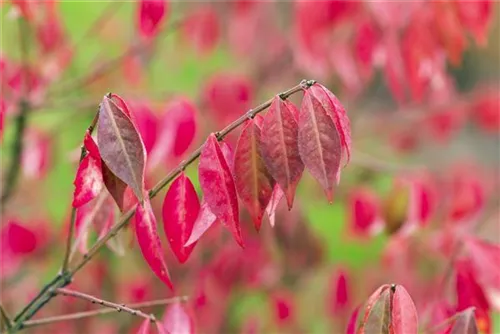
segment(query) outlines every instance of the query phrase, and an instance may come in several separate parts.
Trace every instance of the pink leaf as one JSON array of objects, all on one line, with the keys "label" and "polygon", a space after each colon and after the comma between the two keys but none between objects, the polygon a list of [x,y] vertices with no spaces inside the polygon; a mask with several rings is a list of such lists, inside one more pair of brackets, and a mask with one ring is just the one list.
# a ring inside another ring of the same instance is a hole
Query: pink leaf
[{"label": "pink leaf", "polygon": [[412,299],[408,293],[401,285],[397,285],[394,292],[392,302],[392,327],[395,334],[407,334],[418,333],[418,318],[417,311],[414,304]]},{"label": "pink leaf", "polygon": [[240,135],[235,152],[234,164],[235,185],[239,196],[252,217],[257,232],[260,228],[264,212],[273,192],[274,182],[265,165],[263,160],[261,147],[262,143],[261,136],[261,132],[254,120],[249,120],[243,129]]},{"label": "pink leaf", "polygon": [[225,226],[229,227],[235,239],[242,248],[243,246],[239,221],[239,214],[238,201],[234,182],[230,167],[222,152],[215,134],[212,133],[208,138],[203,147],[200,158],[199,169],[199,179],[207,204],[210,209]]},{"label": "pink leaf", "polygon": [[184,247],[187,247],[197,242],[205,232],[209,229],[212,224],[216,222],[217,218],[210,210],[206,202],[203,200],[197,217],[194,223],[192,231],[188,241],[185,243]]},{"label": "pink leaf", "polygon": [[146,159],[146,154],[144,145],[138,132],[131,120],[111,99],[105,96],[100,106],[98,125],[98,144],[102,159],[111,172],[132,188],[135,194],[141,202],[143,198],[144,178],[144,170]]},{"label": "pink leaf", "polygon": [[138,242],[145,260],[157,277],[161,279],[166,285],[173,289],[173,286],[169,276],[168,270],[163,256],[164,252],[157,231],[156,221],[149,199],[146,198],[141,206],[140,202],[137,206],[135,217],[135,230]]},{"label": "pink leaf", "polygon": [[162,212],[165,232],[171,248],[180,263],[184,263],[188,258],[192,251],[195,244],[186,247],[185,245],[191,234],[200,209],[198,197],[193,185],[188,177],[183,172],[172,184],[164,199]]},{"label": "pink leaf", "polygon": [[165,15],[168,10],[168,5],[167,1],[163,0],[142,0],[139,2],[138,15],[138,22],[139,32],[141,36],[147,39],[153,38],[157,35],[159,31],[160,25]]},{"label": "pink leaf", "polygon": [[149,319],[144,319],[142,323],[137,332],[137,334],[150,334],[150,328],[151,320]]},{"label": "pink leaf", "polygon": [[321,102],[317,97],[306,90],[302,104],[299,119],[298,146],[300,155],[306,167],[313,176],[322,186],[330,203],[333,199],[333,186],[336,182],[339,173],[342,150],[341,140],[338,132],[333,120]]},{"label": "pink leaf", "polygon": [[372,192],[370,189],[357,188],[352,191],[349,197],[349,226],[356,235],[363,236],[367,236],[374,232],[377,224],[376,223],[380,218],[380,206],[378,198]]},{"label": "pink leaf", "polygon": [[276,183],[274,186],[273,192],[272,192],[270,200],[266,208],[266,213],[268,214],[269,220],[271,226],[274,227],[275,223],[275,213],[278,205],[281,200],[285,194],[284,193],[280,186]]},{"label": "pink leaf", "polygon": [[300,179],[304,169],[304,165],[299,154],[298,143],[298,125],[294,114],[298,114],[298,110],[290,101],[282,100],[278,95],[273,101],[271,106],[263,121],[262,130],[262,155],[269,172],[285,193],[289,210],[292,206],[296,187]]},{"label": "pink leaf", "polygon": [[465,239],[465,246],[469,255],[471,264],[476,274],[479,281],[486,286],[499,290],[500,290],[500,267],[495,264],[500,263],[500,246],[471,236]]},{"label": "pink leaf", "polygon": [[351,316],[347,325],[346,332],[346,334],[355,334],[356,332],[357,327],[358,323],[358,317],[360,309],[360,307],[357,307],[353,312]]},{"label": "pink leaf", "polygon": [[90,132],[86,132],[84,142],[84,146],[86,150],[86,154],[79,165],[74,182],[75,188],[72,207],[77,208],[87,203],[99,194],[103,186],[103,177],[101,167],[101,159],[98,148],[96,144],[89,133]]},{"label": "pink leaf", "polygon": [[169,334],[194,334],[194,326],[192,318],[190,316],[179,302],[177,302],[170,305],[166,310],[162,320],[164,327]]}]

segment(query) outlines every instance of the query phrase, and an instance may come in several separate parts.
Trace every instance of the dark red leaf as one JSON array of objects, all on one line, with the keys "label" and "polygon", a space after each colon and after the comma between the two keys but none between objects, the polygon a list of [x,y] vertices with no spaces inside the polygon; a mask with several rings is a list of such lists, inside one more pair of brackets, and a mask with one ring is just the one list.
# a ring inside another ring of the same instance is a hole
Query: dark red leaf
[{"label": "dark red leaf", "polygon": [[166,331],[170,334],[194,334],[194,324],[192,319],[190,315],[186,311],[184,307],[178,302],[176,302],[168,306],[163,317],[162,322]]},{"label": "dark red leaf", "polygon": [[212,133],[208,138],[203,147],[200,158],[199,169],[199,176],[200,184],[204,194],[205,200],[210,209],[222,223],[230,229],[234,237],[240,246],[243,246],[239,221],[239,214],[238,201],[234,182],[230,167],[222,152],[215,134]]},{"label": "dark red leaf", "polygon": [[146,154],[144,145],[138,132],[131,120],[111,99],[105,96],[100,106],[98,125],[98,145],[102,159],[111,172],[132,188],[135,194],[141,202],[143,198],[144,178],[144,171],[146,159]]},{"label": "dark red leaf", "polygon": [[191,234],[188,241],[186,242],[184,246],[187,247],[197,242],[205,232],[209,229],[212,224],[216,222],[217,218],[209,209],[207,203],[203,200],[201,204],[198,216],[195,221],[193,227]]},{"label": "dark red leaf", "polygon": [[418,333],[418,318],[417,311],[412,299],[408,293],[401,285],[396,285],[392,300],[392,328],[394,334],[409,334]]},{"label": "dark red leaf", "polygon": [[339,134],[332,118],[317,97],[306,90],[302,103],[299,120],[298,145],[300,156],[306,167],[313,176],[322,186],[330,203],[333,199],[333,187],[337,180],[340,172],[340,164],[342,152],[342,146]]},{"label": "dark red leaf", "polygon": [[269,202],[273,191],[274,182],[265,165],[263,160],[261,147],[262,143],[260,130],[254,120],[249,120],[243,129],[238,140],[234,158],[234,171],[236,188],[241,199],[253,219],[254,225],[257,231],[260,229],[261,224],[265,209]]},{"label": "dark red leaf", "polygon": [[103,185],[103,180],[101,160],[98,147],[92,138],[89,132],[86,132],[84,140],[84,145],[86,152],[86,154],[80,163],[78,168],[74,182],[75,188],[72,207],[77,208],[87,203],[98,195],[102,189]]},{"label": "dark red leaf", "polygon": [[138,202],[135,215],[135,230],[138,242],[145,260],[157,277],[161,279],[166,285],[173,289],[173,287],[163,255],[164,253],[157,231],[156,220],[149,200],[147,197],[142,204]]},{"label": "dark red leaf", "polygon": [[164,199],[162,213],[164,225],[164,229],[171,248],[180,263],[184,263],[188,258],[192,251],[195,244],[194,243],[187,247],[185,245],[191,234],[200,209],[200,204],[194,187],[189,178],[183,173],[182,173],[171,185]]},{"label": "dark red leaf", "polygon": [[271,195],[271,198],[266,208],[266,212],[268,215],[269,221],[271,226],[274,227],[275,223],[275,212],[279,203],[285,194],[284,193],[280,186],[276,183],[274,187],[273,191]]},{"label": "dark red leaf", "polygon": [[264,119],[262,127],[262,156],[269,172],[279,185],[286,195],[288,208],[292,208],[295,190],[304,169],[304,165],[299,154],[298,141],[298,124],[295,118],[294,114],[298,113],[297,108],[290,102],[282,99],[277,95]]},{"label": "dark red leaf", "polygon": [[120,179],[109,169],[103,160],[101,164],[102,169],[102,173],[103,179],[104,184],[116,203],[122,213],[125,209],[125,193],[128,186]]},{"label": "dark red leaf", "polygon": [[138,15],[138,24],[139,32],[143,37],[148,39],[156,36],[159,30],[161,23],[165,16],[168,9],[168,2],[164,0],[142,0],[139,2]]}]

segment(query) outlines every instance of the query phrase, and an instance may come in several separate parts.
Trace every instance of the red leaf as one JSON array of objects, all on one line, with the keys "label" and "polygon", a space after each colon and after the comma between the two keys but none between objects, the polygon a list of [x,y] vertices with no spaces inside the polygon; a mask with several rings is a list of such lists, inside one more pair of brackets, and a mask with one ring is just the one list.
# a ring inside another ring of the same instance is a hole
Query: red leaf
[{"label": "red leaf", "polygon": [[358,323],[358,317],[360,309],[360,307],[357,307],[353,312],[351,316],[347,325],[346,332],[346,334],[355,334],[356,332],[357,327]]},{"label": "red leaf", "polygon": [[169,334],[194,334],[194,326],[192,318],[190,316],[179,302],[177,302],[170,305],[166,310],[162,320],[164,327]]},{"label": "red leaf", "polygon": [[149,106],[144,103],[138,102],[140,103],[134,103],[132,108],[133,112],[131,118],[138,129],[145,146],[146,152],[150,153],[154,146],[157,138],[158,128],[158,119]]},{"label": "red leaf", "polygon": [[205,200],[209,208],[223,224],[229,228],[238,244],[243,247],[239,218],[238,201],[234,182],[230,167],[222,152],[217,139],[213,133],[208,138],[201,152],[199,167],[199,178],[201,187],[205,196]]},{"label": "red leaf", "polygon": [[412,299],[406,290],[400,285],[396,285],[392,300],[392,326],[394,333],[392,334],[407,334],[418,333],[418,318],[417,311],[414,304]]},{"label": "red leaf", "polygon": [[262,143],[261,136],[261,132],[254,120],[249,120],[240,135],[235,152],[234,161],[235,184],[239,195],[252,218],[257,232],[260,228],[265,209],[269,202],[273,191],[274,181],[267,170],[263,160],[261,147]]},{"label": "red leaf", "polygon": [[136,210],[135,217],[135,230],[138,242],[145,260],[157,277],[161,279],[166,285],[173,289],[173,286],[169,276],[168,270],[163,256],[164,252],[157,231],[156,221],[149,199],[147,198],[143,201],[143,206],[139,203]]},{"label": "red leaf", "polygon": [[285,193],[287,198],[288,208],[292,208],[295,190],[304,169],[304,165],[300,157],[298,146],[298,125],[294,114],[298,114],[298,110],[291,102],[283,100],[277,95],[273,101],[269,110],[264,119],[262,127],[262,156],[269,172]]},{"label": "red leaf", "polygon": [[216,45],[220,37],[220,32],[219,21],[215,11],[211,6],[203,6],[198,8],[185,19],[183,27],[183,32],[186,38],[199,53],[206,53],[211,51]]},{"label": "red leaf", "polygon": [[89,229],[92,224],[100,233],[101,227],[105,226],[108,222],[110,215],[113,215],[113,206],[109,206],[107,200],[107,194],[103,193],[92,201],[78,208],[75,219],[75,240],[72,247],[71,256],[77,248],[84,255],[87,251],[87,244]]},{"label": "red leaf", "polygon": [[488,29],[491,24],[494,12],[495,13],[494,2],[490,0],[479,0],[475,1],[459,1],[453,2],[456,4],[459,16],[464,27],[466,27],[472,34],[478,44],[484,46],[487,42],[487,37]]},{"label": "red leaf", "polygon": [[79,165],[74,182],[75,188],[72,207],[77,208],[87,203],[99,194],[103,186],[103,180],[101,160],[98,147],[92,138],[89,132],[87,130],[84,140],[84,146],[87,153]]},{"label": "red leaf", "polygon": [[477,275],[478,280],[485,286],[500,290],[500,267],[496,264],[500,263],[500,247],[498,244],[494,244],[472,237],[467,237],[465,240],[465,246],[469,255],[471,264],[474,269],[474,271]]},{"label": "red leaf", "polygon": [[33,230],[27,227],[20,224],[16,220],[11,220],[2,228],[1,233],[1,240],[2,251],[6,251],[7,249],[14,254],[28,254],[34,251],[37,247],[37,237]]},{"label": "red leaf", "polygon": [[370,189],[359,188],[352,191],[349,197],[349,223],[350,227],[355,234],[361,236],[367,236],[375,232],[377,219],[380,217],[380,205],[377,198]]},{"label": "red leaf", "polygon": [[182,172],[181,175],[172,183],[164,199],[162,212],[165,232],[171,248],[180,263],[184,263],[188,258],[192,251],[195,244],[186,247],[185,245],[191,234],[200,209],[198,197],[193,185],[188,177]]},{"label": "red leaf", "polygon": [[392,289],[388,288],[381,292],[370,309],[366,311],[365,316],[365,321],[357,333],[376,334],[382,334],[389,333],[389,329],[391,324],[391,309],[390,311],[391,301],[390,295]]},{"label": "red leaf", "polygon": [[461,312],[456,319],[451,329],[450,334],[477,334],[479,333],[476,322],[474,314],[474,308],[472,307]]},{"label": "red leaf", "polygon": [[327,111],[317,97],[306,90],[303,100],[300,113],[299,120],[298,145],[300,156],[306,167],[312,175],[322,186],[330,203],[333,199],[333,186],[339,175],[342,150],[342,146],[340,138],[332,117],[328,115]]},{"label": "red leaf", "polygon": [[150,334],[150,326],[151,320],[149,319],[144,319],[142,323],[137,332],[137,334]]},{"label": "red leaf", "polygon": [[346,316],[345,312],[348,308],[350,304],[350,288],[347,275],[345,271],[341,270],[333,275],[331,279],[331,285],[328,302],[329,309],[331,316]]},{"label": "red leaf", "polygon": [[142,36],[147,39],[152,38],[156,36],[159,30],[161,22],[164,18],[165,15],[168,10],[168,3],[164,0],[141,0],[139,4],[138,13],[138,24],[139,32]]},{"label": "red leaf", "polygon": [[284,193],[280,186],[276,183],[274,186],[273,192],[272,192],[270,200],[266,208],[266,213],[268,214],[269,220],[271,226],[274,227],[275,223],[275,212],[279,203],[285,194]]},{"label": "red leaf", "polygon": [[210,227],[218,219],[210,210],[206,202],[203,200],[201,204],[199,212],[195,222],[194,223],[191,234],[188,241],[185,243],[184,247],[187,247],[197,242],[201,237]]},{"label": "red leaf", "polygon": [[49,168],[49,164],[51,157],[51,140],[48,135],[37,130],[29,129],[23,138],[24,144],[21,160],[21,163],[24,175],[30,178],[40,179],[45,176]]},{"label": "red leaf", "polygon": [[98,125],[98,144],[102,159],[111,172],[132,188],[135,194],[141,202],[143,198],[144,178],[144,170],[146,159],[145,147],[137,130],[129,117],[108,97],[105,96],[100,106]]}]

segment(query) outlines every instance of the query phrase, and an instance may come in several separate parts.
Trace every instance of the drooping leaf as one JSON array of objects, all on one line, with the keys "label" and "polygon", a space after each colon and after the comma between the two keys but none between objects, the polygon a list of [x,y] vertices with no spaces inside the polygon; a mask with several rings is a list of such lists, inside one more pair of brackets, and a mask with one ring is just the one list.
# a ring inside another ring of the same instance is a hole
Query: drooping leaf
[{"label": "drooping leaf", "polygon": [[300,179],[304,169],[304,165],[299,154],[298,139],[298,124],[293,113],[298,113],[297,108],[290,102],[282,99],[277,95],[272,103],[270,108],[263,121],[261,138],[262,148],[262,155],[269,172],[279,185],[286,195],[289,210],[292,206],[296,187]]},{"label": "drooping leaf", "polygon": [[194,243],[187,247],[185,245],[191,234],[200,209],[200,204],[194,187],[189,178],[183,172],[171,185],[164,199],[162,212],[165,232],[171,248],[180,263],[184,263],[188,258],[194,247]]},{"label": "drooping leaf", "polygon": [[168,306],[162,319],[163,326],[169,334],[194,334],[194,324],[192,319],[190,315],[186,311],[182,304],[177,302]]},{"label": "drooping leaf", "polygon": [[160,28],[161,23],[165,16],[168,9],[168,2],[164,0],[142,0],[139,2],[138,15],[138,24],[139,32],[141,36],[148,39],[156,36]]},{"label": "drooping leaf", "polygon": [[199,212],[197,217],[194,223],[192,231],[190,236],[188,240],[184,246],[187,247],[197,242],[205,232],[209,229],[212,224],[216,222],[217,218],[209,209],[207,203],[203,200],[201,204]]},{"label": "drooping leaf", "polygon": [[406,290],[401,285],[397,285],[394,292],[392,302],[392,327],[394,334],[414,334],[418,333],[418,317],[416,308],[411,297]]},{"label": "drooping leaf", "polygon": [[474,314],[474,307],[470,307],[460,313],[453,324],[453,326],[450,331],[450,334],[478,334],[479,332],[477,327],[476,320]]},{"label": "drooping leaf", "polygon": [[103,177],[101,167],[101,159],[98,148],[88,131],[87,130],[84,140],[84,146],[87,153],[82,160],[79,165],[74,182],[75,188],[73,198],[72,207],[77,208],[87,203],[99,194],[103,186]]},{"label": "drooping leaf", "polygon": [[339,171],[342,151],[342,146],[338,131],[331,116],[328,115],[326,110],[316,96],[306,91],[303,99],[299,117],[298,145],[300,156],[306,167],[312,175],[322,186],[330,203],[333,199],[333,187],[336,182]]},{"label": "drooping leaf", "polygon": [[102,169],[102,173],[103,179],[104,184],[116,203],[122,213],[125,209],[125,193],[128,186],[120,179],[109,169],[103,160],[101,164]]},{"label": "drooping leaf", "polygon": [[275,223],[275,212],[279,203],[285,194],[277,182],[275,185],[268,204],[266,208],[266,212],[268,215],[269,221],[271,226],[274,227]]},{"label": "drooping leaf", "polygon": [[252,218],[257,232],[260,228],[264,212],[273,192],[274,182],[263,161],[261,147],[262,143],[260,130],[254,120],[249,120],[243,129],[240,135],[235,152],[234,165],[235,184],[239,195]]},{"label": "drooping leaf", "polygon": [[217,139],[213,133],[208,138],[203,147],[200,158],[199,167],[199,176],[200,184],[204,194],[205,200],[209,208],[223,224],[229,228],[239,245],[243,246],[239,221],[239,214],[238,201],[234,182],[230,167],[222,152]]},{"label": "drooping leaf", "polygon": [[143,197],[144,179],[144,171],[146,159],[146,154],[144,145],[138,132],[130,118],[109,98],[105,96],[100,106],[98,125],[98,145],[102,159],[111,172],[132,188],[138,199],[142,201]]},{"label": "drooping leaf", "polygon": [[145,260],[157,277],[161,279],[166,285],[173,289],[173,285],[170,279],[169,273],[163,256],[164,253],[158,233],[156,223],[156,219],[153,212],[150,201],[146,198],[142,205],[138,202],[135,217],[135,230],[138,242]]}]

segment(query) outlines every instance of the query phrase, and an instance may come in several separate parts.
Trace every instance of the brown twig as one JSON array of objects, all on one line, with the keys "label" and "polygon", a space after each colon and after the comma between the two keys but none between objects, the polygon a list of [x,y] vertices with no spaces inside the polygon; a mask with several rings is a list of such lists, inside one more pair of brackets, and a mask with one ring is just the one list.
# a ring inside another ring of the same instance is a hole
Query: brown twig
[{"label": "brown twig", "polygon": [[[53,290],[66,286],[70,282],[73,276],[92,259],[99,250],[106,242],[117,234],[120,230],[126,226],[129,220],[135,212],[135,208],[132,208],[121,217],[120,221],[111,228],[106,235],[99,239],[83,257],[81,261],[72,269],[66,272],[58,274],[50,283],[46,285],[35,299],[30,302],[16,318],[15,324],[10,332],[14,333],[24,328],[24,323],[31,318],[48,302],[54,297]],[[178,166],[169,173],[150,190],[149,194],[149,198],[153,198],[178,175],[196,160],[200,156],[203,145],[192,153],[187,159],[182,161]],[[272,104],[273,98],[250,110],[239,118],[220,131],[216,132],[216,136],[219,141],[242,124],[247,120],[253,118],[259,113],[267,109]],[[299,84],[279,94],[282,99],[286,99],[292,95],[309,88],[316,82],[313,80],[302,80]]]},{"label": "brown twig", "polygon": [[2,305],[0,303],[0,318],[1,322],[0,326],[0,330],[2,330],[5,328],[9,329],[13,326],[12,325],[10,318]]},{"label": "brown twig", "polygon": [[[74,232],[76,217],[76,208],[72,207],[70,224],[66,242],[66,247],[62,265],[61,270],[61,274],[64,274],[67,270],[69,260],[71,251],[71,244]],[[91,135],[98,121],[99,110],[95,115],[90,125],[87,129],[87,132]],[[81,152],[80,156],[79,163],[80,164],[85,156],[86,150],[82,142],[81,148]]]},{"label": "brown twig", "polygon": [[119,304],[107,301],[84,293],[76,291],[63,288],[59,288],[55,290],[56,294],[65,296],[69,296],[81,299],[86,300],[94,304],[99,304],[99,305],[114,309],[118,312],[124,311],[133,315],[145,318],[145,319],[149,319],[154,323],[157,319],[151,314],[147,314],[139,310],[128,307],[123,304]]},{"label": "brown twig", "polygon": [[[96,310],[81,312],[56,316],[33,320],[27,321],[23,324],[25,328],[65,321],[81,319],[96,316],[119,312],[117,309],[111,308],[104,308]],[[132,309],[143,308],[166,305],[171,303],[180,302],[184,302],[188,300],[188,296],[183,296],[181,297],[177,297],[165,299],[155,300],[139,303],[129,304],[128,307]]]}]

